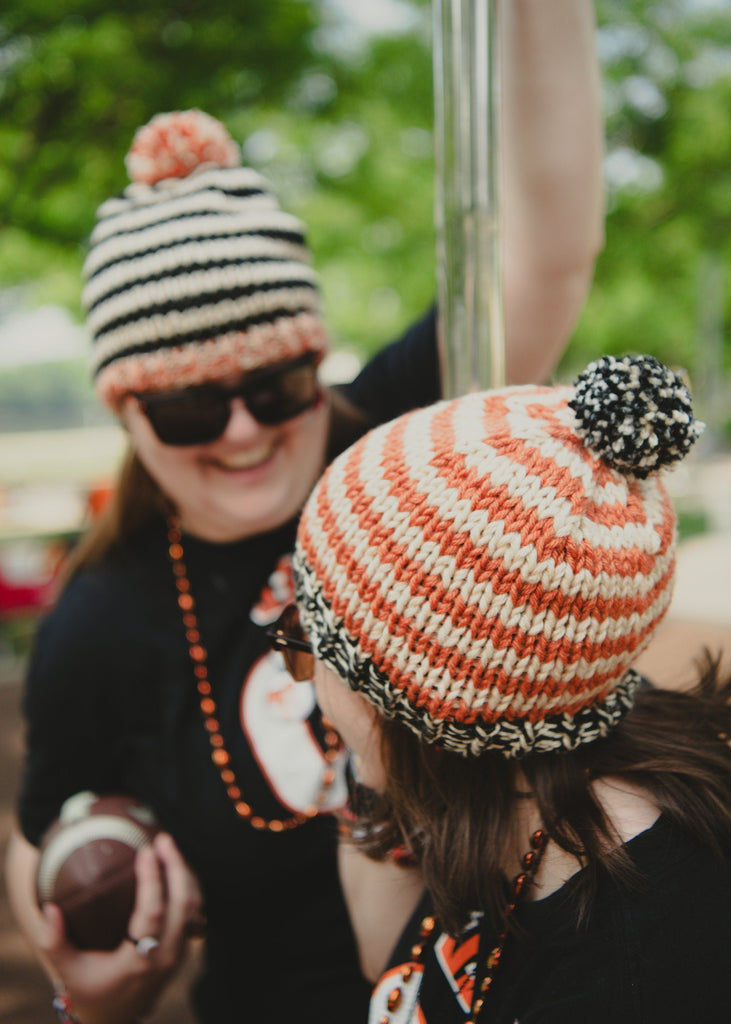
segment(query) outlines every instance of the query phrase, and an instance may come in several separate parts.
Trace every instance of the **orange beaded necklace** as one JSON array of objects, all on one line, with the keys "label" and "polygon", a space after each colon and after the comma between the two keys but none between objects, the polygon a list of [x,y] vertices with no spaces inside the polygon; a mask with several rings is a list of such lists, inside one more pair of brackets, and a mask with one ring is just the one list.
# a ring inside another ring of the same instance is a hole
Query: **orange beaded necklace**
[{"label": "orange beaded necklace", "polygon": [[[521,860],[521,872],[513,879],[510,901],[506,909],[502,927],[497,943],[486,957],[483,975],[478,985],[476,977],[470,1014],[466,1024],[475,1024],[480,1015],[501,961],[504,946],[508,936],[510,919],[519,901],[533,882],[548,841],[547,833],[539,828],[531,835],[530,848]],[[387,1012],[379,1018],[378,1024],[390,1024],[391,1020],[389,1014],[397,1012],[403,1001],[404,991],[401,986],[406,984],[420,967],[429,941],[436,931],[437,923],[434,917],[430,915],[421,920],[418,940],[411,948],[411,961],[401,966],[399,971],[400,981],[388,995],[386,1003]]]},{"label": "orange beaded necklace", "polygon": [[336,777],[333,762],[339,757],[340,737],[326,718],[322,719],[326,744],[325,757],[327,764],[322,774],[319,791],[315,803],[288,817],[267,819],[254,813],[250,805],[244,800],[216,716],[217,709],[208,675],[207,653],[201,642],[198,621],[184,557],[180,519],[172,514],[167,520],[168,552],[172,565],[178,595],[177,602],[181,612],[189,654],[198,693],[200,708],[212,750],[211,757],[218,770],[226,792],[238,816],[257,830],[278,833],[294,829],[317,816],[324,803],[325,798]]}]

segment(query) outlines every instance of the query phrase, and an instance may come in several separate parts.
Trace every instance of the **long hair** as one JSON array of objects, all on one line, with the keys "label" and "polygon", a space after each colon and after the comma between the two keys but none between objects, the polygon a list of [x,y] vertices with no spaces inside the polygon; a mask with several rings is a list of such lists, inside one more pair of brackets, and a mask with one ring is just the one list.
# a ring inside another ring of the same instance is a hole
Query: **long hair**
[{"label": "long hair", "polygon": [[110,503],[99,517],[90,527],[66,559],[59,578],[58,591],[62,591],[77,573],[98,563],[110,549],[129,540],[148,523],[165,515],[172,510],[172,505],[153,478],[145,468],[135,450],[130,446],[121,466]]},{"label": "long hair", "polygon": [[441,927],[453,934],[461,932],[471,911],[482,910],[496,926],[502,921],[507,906],[506,881],[501,867],[515,848],[518,803],[528,795],[518,790],[519,770],[527,781],[549,838],[581,861],[585,869],[577,879],[579,920],[588,912],[600,868],[627,884],[637,880],[634,868],[593,793],[592,783],[609,775],[643,788],[673,824],[722,856],[731,854],[731,678],[720,682],[717,662],[705,651],[699,682],[692,690],[680,692],[644,687],[637,694],[635,706],[607,737],[568,753],[533,754],[517,761],[491,751],[472,761],[425,744],[398,722],[382,719],[382,754],[388,782],[384,796],[365,802],[353,831],[354,841],[377,860],[403,842],[416,853]]}]

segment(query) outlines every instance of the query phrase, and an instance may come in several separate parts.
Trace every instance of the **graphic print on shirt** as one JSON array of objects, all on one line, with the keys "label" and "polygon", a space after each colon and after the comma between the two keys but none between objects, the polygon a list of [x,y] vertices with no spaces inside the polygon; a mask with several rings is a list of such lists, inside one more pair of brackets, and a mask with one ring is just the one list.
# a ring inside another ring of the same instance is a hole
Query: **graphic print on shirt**
[{"label": "graphic print on shirt", "polygon": [[[423,973],[422,964],[411,965],[403,964],[388,970],[378,981],[372,993],[369,1007],[368,1024],[377,1024],[385,1018],[392,1024],[425,1024],[425,1018],[418,1003],[418,999]],[[397,990],[401,994],[394,1000],[394,994]]]},{"label": "graphic print on shirt", "polygon": [[291,554],[281,556],[263,589],[258,600],[251,610],[250,617],[255,624],[266,627],[274,623],[286,607],[295,602],[295,584]]},{"label": "graphic print on shirt", "polygon": [[441,934],[434,947],[434,954],[446,979],[455,995],[458,1003],[467,1016],[470,1012],[473,998],[476,966],[479,950],[479,930],[482,914],[473,913],[465,929],[459,937],[455,939],[445,934]]},{"label": "graphic print on shirt", "polygon": [[[344,769],[345,755],[332,764],[326,761],[323,751],[312,730],[309,720],[316,707],[313,686],[308,683],[295,683],[287,670],[281,652],[270,650],[256,661],[243,682],[240,699],[240,719],[242,728],[262,773],[277,801],[292,812],[301,812],[315,803],[320,792],[323,772],[332,766],[337,777],[327,791],[322,809],[331,811],[343,806],[347,798]],[[251,618],[257,625],[265,627],[276,621],[286,606],[294,601],[294,583],[291,556],[285,555],[279,561],[251,612]]]},{"label": "graphic print on shirt", "polygon": [[[369,1012],[369,1024],[379,1024],[386,1017],[390,1024],[442,1024],[446,1021],[469,1018],[473,999],[476,968],[479,952],[481,914],[473,912],[464,932],[456,940],[445,933],[440,934],[434,945],[425,955],[427,978],[423,992],[424,966],[420,963],[402,964],[387,971],[377,983],[372,994]],[[435,961],[448,989],[438,979],[434,971]]]}]

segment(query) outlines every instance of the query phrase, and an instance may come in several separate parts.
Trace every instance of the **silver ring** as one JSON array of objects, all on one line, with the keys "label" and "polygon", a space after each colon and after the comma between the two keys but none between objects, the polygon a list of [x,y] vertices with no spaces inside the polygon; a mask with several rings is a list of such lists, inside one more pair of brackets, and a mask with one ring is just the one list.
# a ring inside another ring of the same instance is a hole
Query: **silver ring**
[{"label": "silver ring", "polygon": [[125,935],[126,939],[132,943],[135,947],[137,954],[144,958],[148,958],[152,952],[159,947],[159,940],[153,936],[145,936],[137,940],[129,935]]}]

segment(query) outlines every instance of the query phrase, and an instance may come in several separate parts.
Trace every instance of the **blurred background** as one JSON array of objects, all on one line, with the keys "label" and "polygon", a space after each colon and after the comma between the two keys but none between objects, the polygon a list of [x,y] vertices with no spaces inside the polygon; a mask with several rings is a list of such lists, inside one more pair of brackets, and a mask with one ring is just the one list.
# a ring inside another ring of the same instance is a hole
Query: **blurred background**
[{"label": "blurred background", "polygon": [[[395,335],[431,303],[435,290],[430,3],[400,0],[130,0],[112,7],[101,0],[3,0],[0,16],[0,662],[0,758],[7,789],[13,788],[22,740],[17,707],[20,680],[35,620],[51,598],[55,571],[78,532],[104,504],[124,439],[93,397],[86,364],[87,343],[80,312],[80,269],[97,205],[127,184],[123,160],[135,130],[157,112],[197,106],[223,120],[243,148],[244,160],[270,178],[285,207],[306,221],[336,352],[329,369],[333,377],[349,377],[366,356]],[[590,298],[557,374],[564,379],[599,354],[642,350],[687,370],[706,431],[694,454],[672,479],[682,537],[679,586],[672,614],[688,628],[667,630],[652,665],[660,671],[680,671],[676,645],[698,639],[711,645],[731,637],[731,616],[725,578],[731,571],[731,362],[729,282],[731,242],[731,0],[596,0],[606,123],[607,239]],[[43,1021],[51,1011],[33,1010],[34,990],[0,912],[0,987],[2,1020]],[[9,803],[0,823],[4,830],[12,817]]]}]

